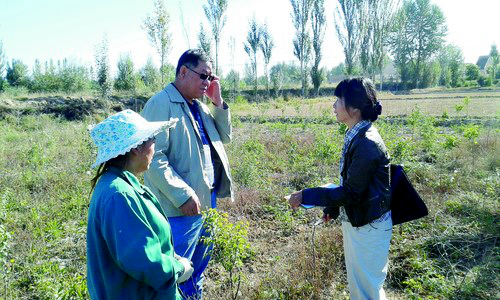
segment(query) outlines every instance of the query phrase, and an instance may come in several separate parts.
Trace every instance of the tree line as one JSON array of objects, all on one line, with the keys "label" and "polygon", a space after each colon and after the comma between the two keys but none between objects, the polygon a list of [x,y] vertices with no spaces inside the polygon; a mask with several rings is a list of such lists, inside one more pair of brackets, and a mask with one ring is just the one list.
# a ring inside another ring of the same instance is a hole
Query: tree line
[{"label": "tree line", "polygon": [[[278,96],[285,85],[300,84],[302,96],[318,96],[324,81],[333,82],[336,76],[368,76],[378,83],[381,90],[385,81],[383,70],[391,61],[398,73],[396,89],[424,88],[438,85],[452,87],[475,85],[485,86],[497,83],[500,77],[497,45],[492,45],[489,54],[491,62],[486,75],[480,73],[479,68],[474,64],[465,64],[461,49],[456,46],[445,44],[447,29],[444,15],[440,8],[428,0],[337,0],[334,11],[325,11],[324,0],[290,0],[292,11],[290,18],[295,30],[294,39],[290,41],[297,63],[283,62],[275,64],[269,68],[275,45],[267,23],[259,23],[255,15],[248,21],[248,30],[241,46],[248,55],[248,62],[242,75],[234,68],[235,37],[231,37],[229,44],[232,64],[229,72],[224,76],[223,89],[234,96],[245,86],[253,86],[253,96],[257,99],[258,86],[263,86],[267,96]],[[153,13],[144,19],[142,26],[158,55],[160,66],[156,68],[151,57],[142,68],[136,69],[129,54],[122,54],[117,63],[117,76],[111,77],[106,35],[95,50],[95,66],[83,66],[67,60],[41,62],[36,60],[31,72],[22,61],[16,59],[6,62],[5,51],[0,40],[0,92],[9,86],[26,88],[31,92],[74,92],[97,89],[104,96],[109,96],[112,90],[137,91],[155,91],[173,79],[175,71],[173,66],[167,63],[173,41],[170,31],[170,16],[162,0],[155,0]],[[211,32],[206,32],[202,23],[198,35],[198,47],[204,50],[213,60],[215,73],[222,74],[219,56],[221,38],[226,22],[227,0],[208,0],[203,7]],[[333,17],[336,32],[345,56],[344,63],[329,70],[321,66],[323,41],[328,17]],[[258,77],[258,67],[262,64],[264,76]]]}]

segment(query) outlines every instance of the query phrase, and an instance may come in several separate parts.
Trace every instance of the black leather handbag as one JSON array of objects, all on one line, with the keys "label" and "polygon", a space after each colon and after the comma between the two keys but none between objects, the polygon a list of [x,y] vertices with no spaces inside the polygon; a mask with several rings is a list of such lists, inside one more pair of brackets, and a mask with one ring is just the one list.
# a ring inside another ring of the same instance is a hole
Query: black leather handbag
[{"label": "black leather handbag", "polygon": [[409,180],[402,165],[390,164],[391,182],[391,210],[393,225],[395,225],[415,220],[428,215],[428,210],[425,204]]}]

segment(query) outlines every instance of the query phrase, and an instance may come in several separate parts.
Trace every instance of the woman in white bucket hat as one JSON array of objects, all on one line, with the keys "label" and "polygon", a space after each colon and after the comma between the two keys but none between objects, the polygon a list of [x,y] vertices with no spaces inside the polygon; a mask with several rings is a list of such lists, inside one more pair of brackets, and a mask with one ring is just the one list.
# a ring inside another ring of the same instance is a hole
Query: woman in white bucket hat
[{"label": "woman in white bucket hat", "polygon": [[140,183],[137,176],[147,170],[154,154],[154,136],[160,132],[175,126],[177,119],[164,122],[149,122],[131,110],[125,110],[109,117],[97,125],[89,127],[91,137],[98,149],[97,159],[93,167],[99,166],[96,176],[92,180],[91,185],[93,191],[89,209],[87,236],[87,283],[91,299],[182,299],[177,285],[190,277],[193,270],[190,261],[174,253],[170,225],[157,199],[151,191]]}]

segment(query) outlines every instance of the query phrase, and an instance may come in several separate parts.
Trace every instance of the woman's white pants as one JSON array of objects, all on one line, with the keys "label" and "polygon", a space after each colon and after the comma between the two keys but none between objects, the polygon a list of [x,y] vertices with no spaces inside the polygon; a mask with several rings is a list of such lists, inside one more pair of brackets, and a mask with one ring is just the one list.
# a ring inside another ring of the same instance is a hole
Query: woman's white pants
[{"label": "woman's white pants", "polygon": [[387,220],[375,223],[371,223],[361,227],[354,227],[348,222],[342,222],[343,239],[345,260],[347,272],[350,295],[352,300],[362,300],[367,299],[371,300],[386,299],[383,285],[387,274],[388,266],[388,257],[390,242],[392,234],[392,220],[389,216]]}]

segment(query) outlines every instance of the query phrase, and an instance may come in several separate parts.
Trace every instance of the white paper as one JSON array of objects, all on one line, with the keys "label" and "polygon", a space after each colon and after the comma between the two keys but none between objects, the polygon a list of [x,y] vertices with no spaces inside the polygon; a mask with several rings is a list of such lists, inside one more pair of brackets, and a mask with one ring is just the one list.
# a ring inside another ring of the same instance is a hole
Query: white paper
[{"label": "white paper", "polygon": [[[339,186],[333,183],[328,183],[323,185],[320,187],[331,188],[333,189]],[[300,206],[306,209],[309,209],[317,206],[314,205],[311,205],[301,204]],[[290,199],[291,195],[288,195],[284,197],[287,201]]]}]

